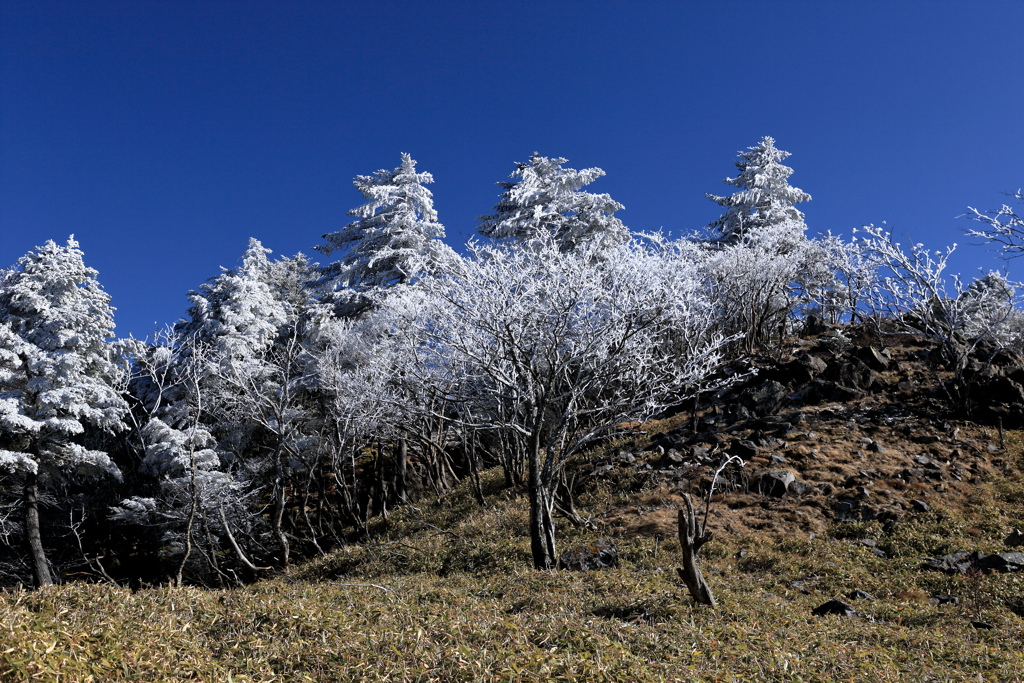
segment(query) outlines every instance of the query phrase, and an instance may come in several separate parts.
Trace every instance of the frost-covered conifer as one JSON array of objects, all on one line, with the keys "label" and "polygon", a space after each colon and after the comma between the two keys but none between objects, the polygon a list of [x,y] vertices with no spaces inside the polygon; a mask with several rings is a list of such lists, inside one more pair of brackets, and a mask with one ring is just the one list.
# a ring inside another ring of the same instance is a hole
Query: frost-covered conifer
[{"label": "frost-covered conifer", "polygon": [[437,221],[431,193],[424,185],[433,182],[431,173],[416,173],[416,161],[403,152],[401,165],[392,171],[382,169],[371,175],[358,175],[353,182],[368,202],[348,213],[358,218],[340,231],[323,235],[327,243],[314,247],[326,255],[342,250],[346,251],[340,260],[323,267],[319,287],[333,292],[348,288],[363,291],[409,283],[421,273],[450,258],[453,252],[441,241],[445,236],[444,226]]},{"label": "frost-covered conifer", "polygon": [[42,545],[37,506],[38,487],[59,473],[101,473],[120,479],[121,473],[105,452],[85,448],[79,441],[87,426],[114,431],[122,429],[127,407],[119,389],[124,377],[124,366],[118,363],[111,340],[114,323],[110,299],[96,279],[97,271],[85,266],[78,243],[71,237],[64,247],[50,241],[20,259],[0,283],[0,466],[24,477],[25,528],[31,550],[36,583],[43,586],[52,582]]},{"label": "frost-covered conifer", "polygon": [[552,235],[563,250],[570,250],[582,244],[593,241],[602,246],[612,246],[629,241],[629,231],[613,213],[625,207],[607,195],[585,192],[580,189],[606,174],[600,167],[580,170],[561,167],[568,160],[564,158],[546,158],[535,152],[527,163],[517,162],[515,171],[509,176],[516,181],[497,183],[503,189],[494,214],[481,216],[478,230],[483,236],[499,240],[532,240],[546,233]]},{"label": "frost-covered conifer", "polygon": [[288,311],[280,294],[275,292],[269,281],[273,267],[266,255],[270,253],[256,238],[251,238],[240,267],[233,270],[223,269],[222,273],[189,295],[192,305],[188,311],[189,319],[179,321],[174,329],[183,336],[194,336],[202,342],[215,344],[214,355],[225,355],[247,357],[266,349],[274,342],[279,328],[288,320]]},{"label": "frost-covered conifer", "polygon": [[724,182],[740,189],[730,196],[717,196],[710,194],[705,195],[726,209],[726,213],[709,225],[721,241],[734,242],[741,236],[753,230],[779,226],[784,226],[789,230],[802,234],[805,229],[802,212],[795,208],[795,204],[811,200],[810,195],[788,184],[788,178],[794,171],[780,162],[791,154],[777,149],[773,138],[766,137],[746,152],[739,152],[739,160],[735,162],[739,172],[736,178],[727,178]]}]

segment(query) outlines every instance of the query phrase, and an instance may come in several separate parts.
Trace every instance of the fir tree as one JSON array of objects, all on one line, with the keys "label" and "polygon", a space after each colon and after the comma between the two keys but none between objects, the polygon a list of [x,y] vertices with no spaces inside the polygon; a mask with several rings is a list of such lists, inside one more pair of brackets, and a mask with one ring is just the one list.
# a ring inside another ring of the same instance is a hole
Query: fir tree
[{"label": "fir tree", "polygon": [[810,195],[788,184],[788,178],[794,171],[780,162],[791,154],[777,149],[773,137],[764,137],[758,144],[739,154],[739,160],[735,162],[740,173],[734,178],[728,178],[723,181],[740,189],[730,196],[717,196],[710,194],[705,195],[726,209],[726,213],[709,225],[721,241],[732,243],[751,231],[784,226],[787,230],[802,235],[805,228],[803,213],[795,208],[795,204],[811,200]]},{"label": "fir tree", "polygon": [[114,326],[110,299],[96,279],[97,271],[85,266],[79,246],[72,236],[63,248],[52,241],[21,258],[0,283],[0,466],[23,477],[25,526],[37,586],[53,583],[42,544],[38,506],[38,487],[66,472],[101,473],[121,479],[120,471],[105,452],[88,449],[80,443],[87,426],[105,430],[121,430],[127,406],[118,388],[125,376],[110,340]]},{"label": "fir tree", "polygon": [[441,240],[445,237],[444,227],[437,219],[431,192],[423,185],[434,182],[431,173],[416,173],[416,161],[403,152],[401,165],[392,171],[382,169],[371,175],[358,175],[353,183],[368,202],[348,213],[358,218],[339,231],[322,235],[327,242],[314,248],[327,255],[344,250],[344,254],[341,259],[323,268],[318,286],[329,291],[337,291],[349,288],[362,292],[410,283],[421,273],[451,257],[452,253]]},{"label": "fir tree", "polygon": [[519,179],[513,182],[504,181],[497,184],[504,189],[499,202],[494,208],[495,214],[481,216],[478,231],[486,237],[498,240],[532,241],[546,233],[551,235],[563,250],[571,250],[584,243],[596,240],[600,245],[611,246],[629,241],[629,231],[613,213],[625,207],[607,195],[584,192],[582,188],[606,173],[598,167],[580,170],[561,167],[568,159],[544,157],[535,152],[527,163],[516,162],[517,168],[509,177]]}]

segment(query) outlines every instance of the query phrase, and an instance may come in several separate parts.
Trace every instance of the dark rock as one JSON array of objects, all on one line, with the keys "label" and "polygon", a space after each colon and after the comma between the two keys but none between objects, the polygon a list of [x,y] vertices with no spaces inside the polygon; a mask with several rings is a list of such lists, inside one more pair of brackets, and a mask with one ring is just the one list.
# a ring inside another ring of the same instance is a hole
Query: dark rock
[{"label": "dark rock", "polygon": [[663,468],[676,466],[685,462],[685,457],[677,450],[673,448],[668,450],[668,451],[658,462],[659,467]]},{"label": "dark rock", "polygon": [[859,360],[854,360],[831,366],[823,377],[836,383],[837,385],[861,392],[876,392],[886,387],[885,382],[882,377],[869,367]]},{"label": "dark rock", "polygon": [[603,538],[589,544],[568,550],[561,555],[558,561],[558,568],[577,571],[586,571],[613,568],[619,566],[619,557],[616,545],[611,539]]},{"label": "dark rock", "polygon": [[878,372],[883,372],[888,370],[890,365],[890,360],[882,353],[875,348],[870,346],[861,348],[856,352],[857,357],[871,369]]},{"label": "dark rock", "polygon": [[749,460],[757,456],[759,450],[758,446],[749,440],[742,440],[738,441],[734,441],[730,446],[729,451],[733,454],[739,456],[745,460]]},{"label": "dark rock", "polygon": [[788,401],[790,393],[785,386],[774,380],[768,380],[756,387],[742,393],[740,399],[755,415],[763,415],[775,413]]},{"label": "dark rock", "polygon": [[1024,534],[1018,529],[1014,529],[1004,540],[1004,544],[1009,547],[1015,547],[1024,546]]},{"label": "dark rock", "polygon": [[793,361],[787,364],[781,368],[784,379],[794,385],[802,385],[818,377],[829,368],[825,361],[816,356],[805,353],[800,355]]},{"label": "dark rock", "polygon": [[854,512],[856,505],[855,501],[843,499],[836,502],[833,506],[837,521],[855,521],[859,518]]},{"label": "dark rock", "polygon": [[965,573],[974,566],[973,560],[971,554],[963,550],[959,550],[955,552],[938,558],[927,558],[923,565],[923,568],[939,571],[950,574],[961,573]]},{"label": "dark rock", "polygon": [[763,495],[780,498],[786,494],[790,485],[796,481],[795,476],[789,471],[779,470],[781,471],[767,471],[761,474],[757,481],[757,491]]},{"label": "dark rock", "polygon": [[886,449],[880,444],[878,442],[872,441],[872,443],[867,446],[867,450],[874,453],[881,454],[886,454]]},{"label": "dark rock", "polygon": [[977,629],[993,629],[994,625],[990,623],[980,621],[972,620],[971,623],[972,626]]},{"label": "dark rock", "polygon": [[848,617],[855,617],[860,616],[857,610],[850,604],[840,600],[832,600],[823,604],[812,610],[812,614],[816,616],[820,616],[833,614]]},{"label": "dark rock", "polygon": [[990,403],[995,402],[1006,404],[1019,404],[1024,402],[1024,385],[1008,378],[998,378],[985,387],[985,393]]},{"label": "dark rock", "polygon": [[912,510],[916,512],[922,513],[930,511],[930,506],[926,502],[918,500],[911,501]]},{"label": "dark rock", "polygon": [[932,596],[933,599],[936,600],[936,604],[941,605],[956,605],[960,603],[960,599],[954,596],[946,594],[937,594]]},{"label": "dark rock", "polygon": [[774,452],[770,457],[771,462],[774,464],[787,464],[787,459],[783,456]]},{"label": "dark rock", "polygon": [[814,485],[808,482],[796,480],[789,485],[787,490],[790,495],[799,497],[807,494],[812,491],[816,490]]},{"label": "dark rock", "polygon": [[1011,552],[1007,553],[993,554],[976,559],[976,567],[984,571],[993,571],[999,573],[1006,573],[1024,571],[1024,553],[1018,552]]},{"label": "dark rock", "polygon": [[876,597],[871,594],[866,592],[859,589],[856,589],[847,594],[847,599],[858,600],[865,600],[867,601],[876,600]]}]

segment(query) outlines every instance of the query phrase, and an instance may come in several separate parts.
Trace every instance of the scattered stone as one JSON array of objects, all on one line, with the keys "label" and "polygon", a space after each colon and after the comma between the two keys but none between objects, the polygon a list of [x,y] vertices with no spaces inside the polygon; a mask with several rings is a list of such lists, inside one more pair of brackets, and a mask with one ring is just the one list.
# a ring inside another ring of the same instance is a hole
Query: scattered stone
[{"label": "scattered stone", "polygon": [[670,448],[667,452],[659,461],[659,467],[670,467],[681,464],[685,462],[685,458],[679,451],[674,448]]},{"label": "scattered stone", "polygon": [[857,518],[853,511],[856,505],[854,501],[844,499],[836,502],[833,506],[837,521],[855,521]]},{"label": "scattered stone", "polygon": [[874,453],[879,454],[885,454],[888,450],[886,448],[876,441],[874,441],[868,445],[867,450]]},{"label": "scattered stone", "polygon": [[1014,529],[1004,540],[1004,544],[1009,547],[1017,547],[1024,546],[1024,534],[1018,529]]},{"label": "scattered stone", "polygon": [[774,380],[768,380],[757,387],[744,392],[740,398],[756,415],[763,415],[777,413],[779,408],[788,402],[790,393],[782,384]]},{"label": "scattered stone", "polygon": [[866,538],[864,539],[860,539],[859,543],[864,546],[869,548],[873,548],[877,547],[877,543],[874,539]]},{"label": "scattered stone", "polygon": [[977,629],[993,629],[994,625],[989,623],[980,621],[972,620],[971,623],[972,626]]},{"label": "scattered stone", "polygon": [[741,559],[746,557],[749,556],[750,552],[749,551],[744,549],[737,552],[735,556],[737,559]]},{"label": "scattered stone", "polygon": [[850,604],[840,600],[832,600],[823,604],[812,610],[812,614],[816,616],[821,616],[833,614],[848,617],[856,617],[860,616],[858,611]]},{"label": "scattered stone", "polygon": [[739,440],[732,443],[730,447],[730,452],[746,460],[749,460],[757,456],[759,449],[751,440]]},{"label": "scattered stone", "polygon": [[808,482],[798,480],[791,483],[787,489],[789,494],[797,497],[805,495],[817,488],[815,486]]},{"label": "scattered stone", "polygon": [[795,477],[790,471],[781,470],[779,471],[768,471],[763,473],[758,480],[757,487],[758,492],[764,495],[779,498],[783,497],[787,493],[789,486],[796,481]]},{"label": "scattered stone", "polygon": [[911,507],[914,512],[922,513],[930,511],[930,506],[926,502],[918,500],[912,500],[911,503]]},{"label": "scattered stone", "polygon": [[809,593],[807,586],[811,583],[821,578],[820,576],[809,576],[802,579],[796,580],[790,582],[790,587],[796,590],[798,590],[806,594]]},{"label": "scattered stone", "polygon": [[561,555],[558,562],[558,568],[576,571],[589,571],[619,567],[619,557],[616,545],[611,539],[603,538],[591,543],[568,550]]},{"label": "scattered stone", "polygon": [[823,373],[828,369],[828,365],[818,357],[805,353],[798,356],[795,360],[788,364],[783,368],[784,372],[793,383],[799,385],[805,384],[814,379]]},{"label": "scattered stone", "polygon": [[880,372],[888,371],[890,364],[890,360],[881,352],[875,348],[870,346],[860,348],[857,352],[857,357],[866,365],[873,370]]},{"label": "scattered stone", "polygon": [[1007,553],[994,554],[978,558],[976,563],[978,568],[984,571],[993,571],[999,573],[1007,573],[1024,571],[1024,553],[1018,552],[1011,552]]},{"label": "scattered stone", "polygon": [[932,599],[935,600],[937,605],[957,605],[961,602],[959,598],[951,595],[945,594],[937,594],[932,596]]},{"label": "scattered stone", "polygon": [[973,565],[971,554],[964,550],[960,550],[938,558],[926,558],[923,568],[941,571],[945,573],[966,573]]},{"label": "scattered stone", "polygon": [[860,589],[856,589],[847,594],[847,598],[853,600],[865,600],[867,601],[876,600],[875,596]]},{"label": "scattered stone", "polygon": [[990,572],[1005,573],[1024,571],[1024,553],[1016,552],[986,555],[976,551],[971,553],[961,549],[953,553],[937,558],[927,558],[922,567],[950,574],[958,573],[963,574],[973,569]]}]

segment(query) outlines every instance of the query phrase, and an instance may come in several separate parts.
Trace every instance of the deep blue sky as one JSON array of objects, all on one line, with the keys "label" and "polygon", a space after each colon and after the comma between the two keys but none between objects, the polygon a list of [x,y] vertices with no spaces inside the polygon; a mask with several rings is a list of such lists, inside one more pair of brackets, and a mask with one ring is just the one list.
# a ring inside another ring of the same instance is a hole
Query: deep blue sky
[{"label": "deep blue sky", "polygon": [[[608,174],[589,189],[608,192],[627,207],[619,215],[633,230],[691,231],[715,219],[720,209],[703,195],[730,191],[721,181],[734,173],[735,152],[770,134],[791,156],[792,182],[815,198],[803,207],[811,231],[844,232],[865,223],[886,221],[897,233],[938,247],[963,238],[965,207],[995,208],[1024,182],[1024,89],[1021,48],[1024,2],[745,2],[297,2],[63,2],[0,0],[0,265],[8,265],[36,245],[74,233],[117,307],[118,334],[142,337],[185,313],[187,293],[224,266],[233,267],[251,235],[279,254],[310,253],[322,233],[339,229],[362,199],[351,184],[353,176],[399,165],[399,152],[408,152],[435,177],[435,202],[453,247],[463,244],[498,197],[495,185],[533,152],[568,158],[571,167],[601,166]],[[956,267],[966,272],[1002,265],[982,247],[964,246]]]}]

